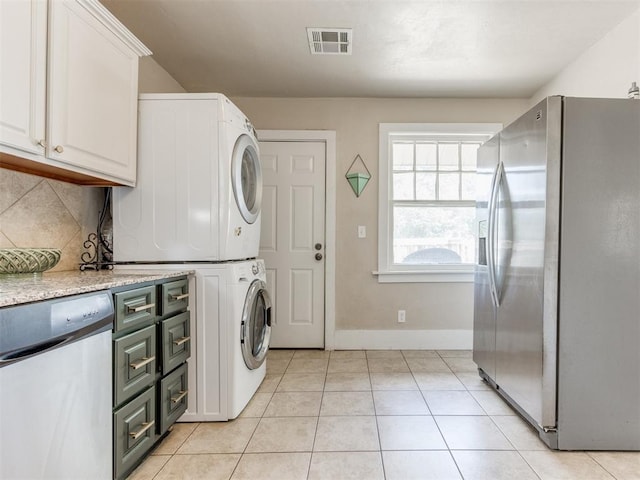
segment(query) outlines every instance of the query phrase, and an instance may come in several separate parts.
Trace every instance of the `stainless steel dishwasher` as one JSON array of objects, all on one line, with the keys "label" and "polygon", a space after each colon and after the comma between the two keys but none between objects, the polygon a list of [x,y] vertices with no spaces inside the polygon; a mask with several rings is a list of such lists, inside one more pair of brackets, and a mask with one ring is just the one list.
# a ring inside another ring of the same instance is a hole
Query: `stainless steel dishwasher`
[{"label": "stainless steel dishwasher", "polygon": [[111,333],[114,309],[110,291],[102,291],[0,309],[0,479],[112,479],[112,370]]}]

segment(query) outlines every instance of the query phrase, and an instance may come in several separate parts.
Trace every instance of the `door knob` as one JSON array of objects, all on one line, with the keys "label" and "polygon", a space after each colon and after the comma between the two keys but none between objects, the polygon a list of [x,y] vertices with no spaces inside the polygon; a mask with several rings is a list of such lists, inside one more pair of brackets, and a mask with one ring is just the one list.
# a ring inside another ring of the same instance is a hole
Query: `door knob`
[{"label": "door knob", "polygon": [[323,256],[321,253],[316,253],[315,255],[315,259],[318,261],[322,260]]},{"label": "door knob", "polygon": [[57,145],[59,146],[56,146],[53,150],[57,152],[57,153],[61,153],[65,150],[64,149],[61,145]]},{"label": "door knob", "polygon": [[316,251],[317,250],[321,250],[322,248],[322,244],[320,243],[316,243],[314,247]]}]

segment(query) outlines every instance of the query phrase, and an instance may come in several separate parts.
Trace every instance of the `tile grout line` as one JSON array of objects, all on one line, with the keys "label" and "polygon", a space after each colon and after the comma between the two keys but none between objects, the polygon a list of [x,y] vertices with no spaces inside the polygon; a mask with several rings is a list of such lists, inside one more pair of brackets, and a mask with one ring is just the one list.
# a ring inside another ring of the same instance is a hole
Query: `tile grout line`
[{"label": "tile grout line", "polygon": [[386,473],[383,454],[382,453],[382,444],[380,432],[380,428],[378,422],[378,415],[375,402],[373,387],[373,383],[371,379],[371,373],[368,362],[369,358],[367,353],[365,351],[365,357],[367,368],[367,372],[371,389],[370,392],[373,405],[374,412],[374,416],[379,449],[378,454],[379,452],[382,468],[383,479],[386,480]]},{"label": "tile grout line", "polygon": [[[446,450],[454,463],[459,474],[461,479],[464,480],[464,477],[460,468],[442,431],[440,426],[436,420],[435,416],[426,398],[424,391],[419,388],[422,397],[425,402],[430,413],[434,423],[446,447]],[[416,385],[418,383],[414,375],[414,381],[416,381]],[[443,360],[438,352],[438,357]],[[412,377],[414,373],[412,370]]]},{"label": "tile grout line", "polygon": [[320,416],[322,409],[322,405],[324,398],[325,389],[328,372],[331,355],[330,353],[327,362],[327,366],[325,371],[323,387],[321,394],[320,403],[318,413],[316,420],[316,424],[314,433],[314,437],[312,442],[310,455],[309,460],[309,465],[308,465],[306,478],[308,480],[311,472],[311,468],[314,456],[314,452],[318,431]]}]

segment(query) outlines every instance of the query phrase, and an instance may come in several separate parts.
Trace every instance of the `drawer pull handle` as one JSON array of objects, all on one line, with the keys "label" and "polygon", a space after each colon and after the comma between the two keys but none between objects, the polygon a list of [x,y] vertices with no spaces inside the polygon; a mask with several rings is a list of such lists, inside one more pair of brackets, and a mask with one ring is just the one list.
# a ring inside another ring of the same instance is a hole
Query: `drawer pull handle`
[{"label": "drawer pull handle", "polygon": [[176,403],[180,402],[188,393],[188,390],[182,391],[183,390],[179,391],[179,395],[174,397],[171,397],[171,402],[175,404]]},{"label": "drawer pull handle", "polygon": [[128,305],[127,308],[128,313],[136,313],[144,310],[148,310],[154,307],[155,307],[155,303],[149,303],[151,304],[141,305],[143,306],[133,307]]},{"label": "drawer pull handle", "polygon": [[130,363],[130,367],[136,370],[154,361],[157,358],[154,356],[150,357],[144,357],[140,360],[139,361]]},{"label": "drawer pull handle", "polygon": [[187,337],[182,337],[178,339],[173,341],[174,344],[178,346],[179,346],[185,343],[190,340],[190,336],[185,336]]},{"label": "drawer pull handle", "polygon": [[169,294],[171,301],[177,301],[185,299],[189,297],[189,293],[185,293],[183,294],[178,295],[176,294]]},{"label": "drawer pull handle", "polygon": [[151,420],[153,421],[142,423],[142,428],[136,432],[130,432],[129,434],[133,439],[137,439],[141,436],[147,431],[154,425],[155,421]]}]

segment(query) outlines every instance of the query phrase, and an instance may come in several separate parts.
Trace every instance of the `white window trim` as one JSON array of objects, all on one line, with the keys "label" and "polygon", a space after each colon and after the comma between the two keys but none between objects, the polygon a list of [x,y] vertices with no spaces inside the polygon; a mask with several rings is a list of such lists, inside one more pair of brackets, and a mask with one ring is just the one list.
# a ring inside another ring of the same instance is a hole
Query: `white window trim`
[{"label": "white window trim", "polygon": [[391,262],[392,257],[390,239],[391,211],[390,207],[391,201],[389,197],[391,177],[390,172],[390,136],[407,135],[413,136],[422,134],[427,135],[452,135],[458,137],[462,135],[486,135],[488,139],[502,129],[502,124],[492,123],[380,123],[379,127],[379,171],[378,240],[378,270],[372,273],[378,277],[378,283],[446,282],[474,282],[474,264],[454,265],[412,266],[399,267]]}]

